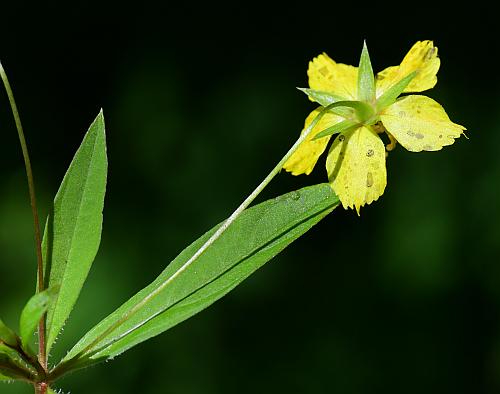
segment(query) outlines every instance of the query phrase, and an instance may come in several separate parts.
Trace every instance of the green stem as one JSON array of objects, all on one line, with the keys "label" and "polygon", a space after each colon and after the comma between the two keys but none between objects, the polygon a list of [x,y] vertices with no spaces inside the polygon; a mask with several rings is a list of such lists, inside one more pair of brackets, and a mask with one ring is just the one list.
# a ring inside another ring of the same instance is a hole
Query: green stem
[{"label": "green stem", "polygon": [[[73,358],[61,364],[54,369],[50,375],[50,379],[54,380],[64,374],[76,360],[90,351],[104,338],[111,333],[147,304],[150,300],[159,294],[176,278],[181,274],[203,254],[228,228],[253,201],[281,170],[286,162],[298,148],[306,139],[323,116],[332,108],[342,106],[337,103],[333,103],[323,108],[320,112],[303,132],[299,138],[289,150],[265,178],[206,242],[176,271],[167,279],[126,313]],[[162,312],[160,311],[155,314],[145,321],[125,332],[111,342],[103,346],[108,346],[122,338],[146,323]]]},{"label": "green stem", "polygon": [[[38,282],[38,292],[44,291],[44,278],[40,227],[36,199],[35,188],[30,159],[26,142],[19,114],[11,87],[7,75],[0,61],[0,75],[6,90],[17,129],[25,165],[28,184],[31,207],[34,225],[35,244],[37,260]],[[40,320],[39,327],[39,353],[38,355],[40,363],[45,370],[47,369],[47,360],[45,346],[45,316]]]}]

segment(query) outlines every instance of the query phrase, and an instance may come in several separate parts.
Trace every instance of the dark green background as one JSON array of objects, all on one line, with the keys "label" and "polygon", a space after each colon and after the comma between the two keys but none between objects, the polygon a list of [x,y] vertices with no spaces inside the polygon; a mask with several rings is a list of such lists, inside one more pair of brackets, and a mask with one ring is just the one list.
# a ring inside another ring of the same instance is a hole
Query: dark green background
[{"label": "dark green background", "polygon": [[[241,393],[496,393],[500,391],[500,139],[497,65],[498,29],[492,11],[477,3],[448,9],[435,3],[378,4],[373,7],[308,1],[280,6],[274,3],[177,4],[72,2],[70,7],[51,1],[35,4],[19,2],[2,5],[0,56],[13,85],[29,142],[43,217],[84,132],[102,106],[106,117],[110,166],[101,249],[77,305],[53,355],[61,355],[89,328],[154,278],[185,245],[230,214],[295,141],[306,115],[315,107],[294,87],[307,85],[307,62],[323,50],[338,61],[356,65],[363,41],[366,37],[376,71],[398,63],[416,39],[434,39],[442,59],[438,86],[428,93],[445,107],[452,120],[467,127],[469,139],[462,138],[439,153],[409,153],[400,147],[388,157],[388,188],[381,199],[357,214],[339,209],[221,301],[199,315],[108,363],[67,377],[59,385],[71,393]],[[34,289],[35,269],[30,212],[20,150],[4,93],[0,94],[0,317],[15,327],[19,311]],[[261,199],[326,180],[323,157],[311,177],[279,174]],[[21,385],[0,385],[0,393],[30,393],[30,387]]]}]

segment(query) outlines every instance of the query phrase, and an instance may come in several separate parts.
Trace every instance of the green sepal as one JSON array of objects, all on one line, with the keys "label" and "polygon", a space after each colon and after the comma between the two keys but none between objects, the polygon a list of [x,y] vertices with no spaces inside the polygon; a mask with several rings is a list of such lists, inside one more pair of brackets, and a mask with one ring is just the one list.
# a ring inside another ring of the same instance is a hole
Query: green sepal
[{"label": "green sepal", "polygon": [[375,99],[375,80],[373,71],[367,47],[365,42],[364,42],[359,64],[358,73],[358,99],[362,101],[373,103]]},{"label": "green sepal", "polygon": [[381,95],[377,101],[376,107],[378,112],[393,104],[399,96],[399,95],[403,93],[406,88],[413,79],[418,73],[414,71],[393,85],[386,91]]},{"label": "green sepal", "polygon": [[318,103],[323,106],[326,106],[332,103],[345,100],[345,98],[325,91],[318,90],[307,88],[296,88],[301,91],[307,95],[314,101]]},{"label": "green sepal", "polygon": [[[306,94],[311,100],[320,104],[321,106],[326,107],[334,103],[341,101],[345,101],[345,98],[328,92],[306,88],[296,88]],[[349,117],[353,115],[352,110],[348,108],[336,108],[329,110],[335,114],[344,117]]]},{"label": "green sepal", "polygon": [[340,133],[352,130],[352,129],[361,127],[361,125],[360,124],[350,120],[344,120],[328,128],[323,130],[316,135],[313,139],[314,140],[328,136],[338,133]]},{"label": "green sepal", "polygon": [[42,317],[46,312],[51,303],[54,300],[56,293],[55,287],[36,294],[30,298],[30,299],[26,304],[21,314],[19,323],[21,342],[24,350],[29,350],[29,344],[36,329]]},{"label": "green sepal", "polygon": [[14,331],[4,324],[2,320],[0,318],[0,342],[2,342],[10,346],[15,347],[17,346],[18,342],[18,338]]}]

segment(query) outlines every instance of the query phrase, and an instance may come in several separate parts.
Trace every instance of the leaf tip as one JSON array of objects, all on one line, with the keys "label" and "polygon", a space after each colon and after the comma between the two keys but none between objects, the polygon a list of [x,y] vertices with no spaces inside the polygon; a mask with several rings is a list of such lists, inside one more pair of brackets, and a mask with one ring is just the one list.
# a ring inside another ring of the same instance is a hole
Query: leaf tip
[{"label": "leaf tip", "polygon": [[104,117],[103,108],[100,108],[100,109],[93,123],[98,123],[104,125]]}]

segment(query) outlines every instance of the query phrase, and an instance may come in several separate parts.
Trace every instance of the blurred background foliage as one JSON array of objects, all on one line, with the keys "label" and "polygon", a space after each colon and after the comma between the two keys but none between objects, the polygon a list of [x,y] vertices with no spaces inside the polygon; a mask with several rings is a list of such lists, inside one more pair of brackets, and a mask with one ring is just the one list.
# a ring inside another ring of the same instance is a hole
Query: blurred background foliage
[{"label": "blurred background foliage", "polygon": [[[388,157],[388,188],[380,200],[357,215],[340,208],[234,291],[206,311],[111,362],[62,379],[60,386],[74,393],[337,393],[495,393],[500,391],[500,176],[499,79],[497,75],[498,28],[491,12],[479,4],[465,8],[440,8],[438,4],[413,4],[413,9],[383,3],[368,9],[358,5],[327,3],[208,3],[204,5],[144,2],[16,2],[2,5],[0,55],[15,91],[29,142],[43,217],[87,126],[103,106],[107,124],[110,166],[101,249],[78,303],[52,355],[60,357],[84,332],[151,281],[182,248],[232,212],[295,140],[306,116],[315,107],[294,87],[307,85],[307,61],[324,50],[340,63],[357,64],[363,38],[367,40],[375,70],[398,64],[416,39],[434,39],[443,60],[438,85],[427,94],[443,104],[452,120],[467,126],[469,135],[439,153],[410,154],[400,147]],[[19,312],[34,290],[35,270],[30,211],[21,153],[4,93],[0,95],[0,314],[4,321],[16,327]],[[325,180],[324,158],[310,177],[280,174],[261,199]],[[0,385],[0,393],[31,393],[24,385]]]}]

